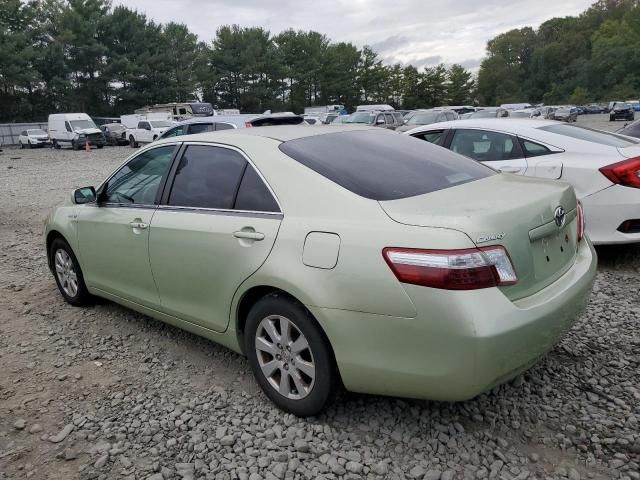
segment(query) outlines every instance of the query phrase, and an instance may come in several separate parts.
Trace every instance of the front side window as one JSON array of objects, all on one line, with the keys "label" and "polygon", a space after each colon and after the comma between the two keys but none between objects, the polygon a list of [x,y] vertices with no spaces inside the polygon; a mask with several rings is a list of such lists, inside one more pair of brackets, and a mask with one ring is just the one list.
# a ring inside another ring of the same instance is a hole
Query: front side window
[{"label": "front side window", "polygon": [[169,198],[168,204],[174,206],[219,209],[232,209],[239,184],[247,164],[243,156],[237,152],[226,148],[207,146],[189,145],[181,159],[176,172]]},{"label": "front side window", "polygon": [[109,179],[102,190],[101,200],[109,203],[147,205],[154,205],[162,178],[166,174],[172,159],[175,147],[170,145],[145,151],[131,160]]},{"label": "front side window", "polygon": [[182,125],[180,125],[168,130],[160,137],[161,139],[185,135],[186,127]]},{"label": "front side window", "polygon": [[455,152],[478,161],[496,161],[522,158],[522,155],[514,138],[510,135],[502,133],[481,130],[459,129],[455,132],[449,148]]}]

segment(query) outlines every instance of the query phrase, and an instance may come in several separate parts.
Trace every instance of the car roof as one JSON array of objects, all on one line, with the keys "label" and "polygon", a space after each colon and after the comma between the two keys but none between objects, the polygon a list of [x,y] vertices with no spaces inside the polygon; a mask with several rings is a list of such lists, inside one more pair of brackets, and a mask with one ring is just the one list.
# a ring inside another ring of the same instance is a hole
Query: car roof
[{"label": "car roof", "polygon": [[521,118],[469,118],[471,119],[457,120],[444,122],[421,126],[411,131],[438,129],[459,127],[464,128],[485,128],[499,130],[517,129],[518,130],[535,129],[546,126],[559,124],[553,120],[544,120]]}]

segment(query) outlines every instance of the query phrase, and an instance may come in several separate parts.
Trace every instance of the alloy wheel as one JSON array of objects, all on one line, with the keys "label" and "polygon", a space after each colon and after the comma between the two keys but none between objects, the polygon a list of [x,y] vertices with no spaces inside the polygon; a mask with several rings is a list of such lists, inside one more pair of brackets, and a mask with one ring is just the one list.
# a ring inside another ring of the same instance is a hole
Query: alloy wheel
[{"label": "alloy wheel", "polygon": [[78,280],[72,259],[66,251],[62,249],[58,249],[55,254],[54,260],[56,275],[62,290],[70,297],[75,297],[78,292]]},{"label": "alloy wheel", "polygon": [[256,331],[255,340],[255,348],[259,365],[262,373],[272,388],[286,398],[293,400],[299,400],[305,398],[313,388],[316,376],[316,367],[313,355],[308,340],[297,326],[286,317],[278,315],[270,315],[260,322]]}]

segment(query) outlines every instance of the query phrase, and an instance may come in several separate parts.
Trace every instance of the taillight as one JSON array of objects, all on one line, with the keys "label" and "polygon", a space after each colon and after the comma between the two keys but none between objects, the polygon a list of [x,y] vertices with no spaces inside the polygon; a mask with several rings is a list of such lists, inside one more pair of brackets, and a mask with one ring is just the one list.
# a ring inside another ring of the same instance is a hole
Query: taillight
[{"label": "taillight", "polygon": [[585,223],[582,205],[580,201],[578,201],[577,204],[577,218],[578,222],[577,235],[577,239],[579,243],[582,239],[584,235],[585,227]]},{"label": "taillight", "polygon": [[427,250],[419,249],[387,248],[383,249],[383,257],[400,282],[442,289],[455,290],[469,290],[516,284],[517,277],[510,259],[503,246],[492,246],[478,249],[444,250]]},{"label": "taillight", "polygon": [[640,157],[636,157],[600,168],[599,171],[615,184],[637,188],[640,188]]},{"label": "taillight", "polygon": [[251,128],[254,126],[249,122],[245,122],[245,128]]}]

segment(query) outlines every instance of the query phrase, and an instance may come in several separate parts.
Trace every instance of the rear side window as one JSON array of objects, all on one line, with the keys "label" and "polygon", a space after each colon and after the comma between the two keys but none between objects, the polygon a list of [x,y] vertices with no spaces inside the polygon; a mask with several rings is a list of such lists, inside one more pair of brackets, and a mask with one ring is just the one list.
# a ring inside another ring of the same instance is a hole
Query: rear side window
[{"label": "rear side window", "polygon": [[181,136],[185,134],[186,127],[184,125],[180,125],[168,130],[160,137],[161,139],[178,136]]},{"label": "rear side window", "polygon": [[552,133],[569,137],[580,140],[614,147],[623,148],[630,146],[636,145],[640,142],[627,137],[621,136],[614,133],[601,131],[574,125],[569,125],[560,124],[541,127],[538,129]]},{"label": "rear side window", "polygon": [[247,164],[246,160],[237,152],[226,148],[192,145],[187,147],[181,159],[175,174],[173,185],[170,194],[168,204],[174,206],[221,209],[232,209],[234,204],[236,192]]},{"label": "rear side window", "polygon": [[217,131],[231,129],[235,128],[231,125],[227,123],[216,123],[215,126],[215,130]]},{"label": "rear side window", "polygon": [[496,161],[523,158],[519,145],[515,138],[510,135],[502,133],[489,131],[466,129],[457,129],[455,132],[449,148],[455,152],[478,161]]},{"label": "rear side window", "polygon": [[452,187],[496,174],[493,170],[476,162],[412,137],[391,132],[382,132],[378,130],[363,130],[310,136],[284,142],[279,147],[282,152],[335,183],[363,197],[380,201],[406,198]]},{"label": "rear side window", "polygon": [[416,138],[427,141],[435,145],[442,146],[444,142],[446,130],[439,130],[435,131],[430,131],[418,133],[411,135]]},{"label": "rear side window", "polygon": [[206,132],[210,132],[214,130],[214,125],[211,123],[206,123],[202,124],[190,124],[189,127],[189,134],[196,134]]},{"label": "rear side window", "polygon": [[526,157],[533,157],[545,155],[552,153],[553,152],[546,147],[537,143],[526,140],[521,140],[521,144],[524,151]]},{"label": "rear side window", "polygon": [[270,191],[252,166],[248,165],[241,182],[238,192],[234,208],[238,210],[242,210],[260,212],[279,212],[278,206]]}]

